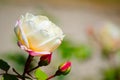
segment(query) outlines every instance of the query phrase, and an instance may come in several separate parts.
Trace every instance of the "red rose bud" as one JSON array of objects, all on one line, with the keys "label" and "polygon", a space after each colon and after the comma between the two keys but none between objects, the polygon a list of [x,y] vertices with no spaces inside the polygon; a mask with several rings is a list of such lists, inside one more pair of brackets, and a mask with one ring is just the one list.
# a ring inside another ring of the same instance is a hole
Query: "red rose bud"
[{"label": "red rose bud", "polygon": [[61,75],[65,75],[69,73],[71,69],[71,62],[67,61],[69,62],[65,62],[64,64],[60,65],[55,75],[59,75],[57,76]]},{"label": "red rose bud", "polygon": [[60,75],[66,75],[70,72],[71,68],[71,62],[67,61],[69,62],[66,62],[58,67],[58,69],[55,74],[47,78],[46,80],[50,80],[50,79]]},{"label": "red rose bud", "polygon": [[49,63],[50,65],[52,54],[53,53],[41,56],[39,64],[39,66],[47,66]]}]

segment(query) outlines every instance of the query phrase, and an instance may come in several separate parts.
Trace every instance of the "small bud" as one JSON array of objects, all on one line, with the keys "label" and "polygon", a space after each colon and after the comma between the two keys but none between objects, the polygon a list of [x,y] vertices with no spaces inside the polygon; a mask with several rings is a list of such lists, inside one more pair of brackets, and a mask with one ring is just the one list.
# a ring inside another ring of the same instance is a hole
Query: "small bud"
[{"label": "small bud", "polygon": [[53,53],[41,56],[39,64],[39,66],[47,66],[49,63],[50,65],[52,54]]},{"label": "small bud", "polygon": [[57,76],[62,75],[66,75],[70,72],[71,68],[71,62],[67,61],[69,62],[66,62],[59,66],[58,69],[55,74],[47,78],[46,80],[48,80]]},{"label": "small bud", "polygon": [[71,62],[67,62],[63,63],[63,64],[59,66],[58,70],[57,70],[55,75],[57,76],[62,75],[66,75],[70,72],[71,68]]}]

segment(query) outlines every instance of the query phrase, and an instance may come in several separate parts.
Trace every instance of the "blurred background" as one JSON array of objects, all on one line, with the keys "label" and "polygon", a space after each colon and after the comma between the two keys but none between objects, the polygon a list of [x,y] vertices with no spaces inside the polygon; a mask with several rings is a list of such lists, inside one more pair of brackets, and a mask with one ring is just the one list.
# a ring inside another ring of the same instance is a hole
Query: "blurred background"
[{"label": "blurred background", "polygon": [[54,78],[53,80],[120,80],[120,51],[119,47],[120,39],[120,31],[119,27],[120,23],[120,0],[0,0],[0,53],[0,57],[1,59],[5,59],[14,67],[16,67],[16,70],[22,72],[23,66],[24,65],[27,54],[23,51],[19,49],[16,43],[14,31],[14,26],[16,21],[20,16],[21,15],[25,15],[26,12],[32,13],[36,15],[40,14],[48,16],[50,20],[51,20],[62,28],[66,36],[62,44],[61,45],[54,53],[51,64],[47,67],[43,68],[44,71],[50,75],[54,73],[56,68],[57,71],[57,66],[61,63],[67,60],[68,60],[72,62],[72,66],[71,73],[68,75],[64,77],[62,76]]}]

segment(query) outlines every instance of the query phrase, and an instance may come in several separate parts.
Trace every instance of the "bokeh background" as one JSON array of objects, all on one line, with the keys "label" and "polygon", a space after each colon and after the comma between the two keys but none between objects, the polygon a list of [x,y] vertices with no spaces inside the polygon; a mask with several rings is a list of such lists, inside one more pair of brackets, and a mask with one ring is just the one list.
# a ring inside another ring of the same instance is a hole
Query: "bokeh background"
[{"label": "bokeh background", "polygon": [[[110,66],[117,62],[117,66],[120,62],[119,58],[120,58],[119,50],[117,50],[118,55],[112,55],[112,59],[116,59],[111,61],[111,53],[109,56],[109,53],[112,51],[108,50],[104,55],[108,54],[107,57],[106,59],[102,57],[104,46],[99,45],[99,41],[95,40],[93,34],[91,39],[92,29],[95,28],[96,32],[100,30],[98,29],[103,25],[108,22],[113,23],[119,27],[120,25],[120,0],[0,0],[0,58],[5,59],[13,66],[17,68],[21,73],[23,68],[23,66],[27,55],[28,54],[23,51],[19,49],[16,43],[14,31],[14,26],[16,21],[20,16],[21,15],[25,15],[27,12],[35,14],[40,14],[48,16],[51,20],[62,28],[66,36],[64,40],[62,45],[58,48],[53,55],[52,61],[50,65],[47,67],[43,68],[44,71],[50,75],[54,73],[57,68],[58,65],[63,62],[67,60],[71,61],[72,62],[72,66],[71,73],[68,75],[64,77],[62,76],[54,78],[53,80],[120,80],[120,68],[115,66]],[[99,37],[99,34],[95,36]]]}]

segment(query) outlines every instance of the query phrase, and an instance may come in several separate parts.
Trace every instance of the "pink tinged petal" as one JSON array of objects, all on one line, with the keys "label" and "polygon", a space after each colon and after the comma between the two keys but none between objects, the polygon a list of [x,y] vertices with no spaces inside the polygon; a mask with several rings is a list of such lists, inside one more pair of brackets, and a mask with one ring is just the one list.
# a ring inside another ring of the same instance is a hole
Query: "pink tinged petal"
[{"label": "pink tinged petal", "polygon": [[20,22],[18,21],[20,20],[17,20],[15,26],[16,28],[18,26]]},{"label": "pink tinged petal", "polygon": [[17,19],[14,29],[15,34],[17,35],[18,29],[18,27],[20,23],[19,19],[18,21]]},{"label": "pink tinged petal", "polygon": [[36,52],[29,49],[25,46],[23,45],[19,42],[18,41],[18,46],[23,50],[24,50],[30,54],[32,56],[40,56],[50,54],[52,53],[47,51],[40,52]]},{"label": "pink tinged petal", "polygon": [[27,50],[28,53],[32,56],[40,56],[50,54],[52,53],[47,51],[41,52],[35,52],[31,50]]},{"label": "pink tinged petal", "polygon": [[[29,45],[25,34],[23,30],[22,25],[24,17],[22,16],[21,15],[21,19],[17,20],[14,28],[14,31],[18,37],[19,36],[23,37],[22,38],[22,39],[27,47],[29,47]],[[20,36],[18,33],[18,31],[20,31]]]},{"label": "pink tinged petal", "polygon": [[27,49],[27,47],[23,45],[19,42],[17,43],[18,45],[21,49],[26,51]]}]

